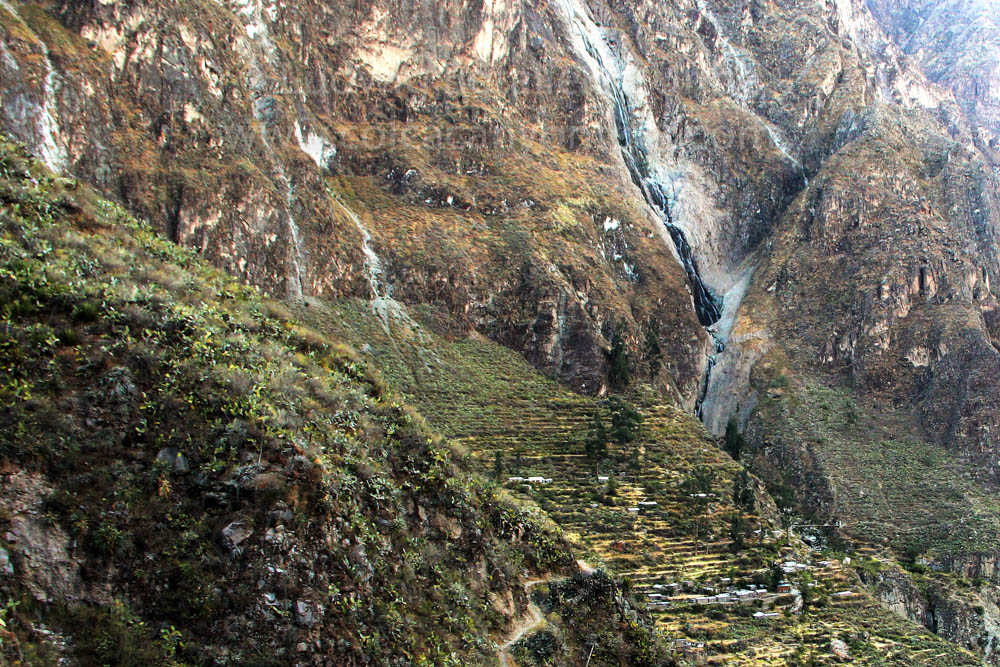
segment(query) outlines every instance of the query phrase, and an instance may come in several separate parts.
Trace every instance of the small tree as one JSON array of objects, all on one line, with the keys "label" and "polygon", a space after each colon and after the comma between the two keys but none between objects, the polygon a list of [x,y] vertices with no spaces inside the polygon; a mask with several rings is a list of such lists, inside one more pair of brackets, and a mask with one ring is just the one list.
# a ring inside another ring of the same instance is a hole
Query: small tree
[{"label": "small tree", "polygon": [[690,495],[707,494],[711,492],[715,476],[711,467],[703,465],[693,469],[691,473],[682,484],[682,491]]},{"label": "small tree", "polygon": [[746,534],[746,522],[743,516],[742,512],[734,512],[730,518],[730,537],[732,541],[732,549],[736,554],[743,550]]},{"label": "small tree", "polygon": [[631,379],[632,370],[630,357],[625,347],[624,326],[624,321],[619,321],[611,337],[611,347],[608,353],[609,367],[609,381],[613,387],[622,388],[628,385]]},{"label": "small tree", "polygon": [[585,440],[585,450],[587,457],[593,461],[595,465],[595,473],[598,471],[600,463],[607,455],[607,451],[608,433],[603,420],[599,412],[595,412],[592,418],[591,425]]},{"label": "small tree", "polygon": [[706,535],[711,524],[706,514],[709,504],[708,494],[710,493],[714,479],[714,473],[709,466],[697,466],[681,485],[681,491],[687,495],[689,499],[687,510],[694,532],[697,553],[702,538]]},{"label": "small tree", "polygon": [[611,418],[611,439],[622,445],[633,442],[639,437],[642,418],[636,410],[630,405],[617,397],[612,397],[606,402]]},{"label": "small tree", "polygon": [[502,453],[499,449],[495,453],[493,471],[493,477],[498,480],[502,478],[504,470],[503,458]]},{"label": "small tree", "polygon": [[[695,551],[697,554],[700,544],[704,541],[708,539],[711,527],[711,521],[708,515],[703,513],[699,513],[694,520]],[[709,545],[706,544],[706,552]]]},{"label": "small tree", "polygon": [[734,479],[733,490],[733,504],[742,512],[752,513],[755,508],[755,498],[753,481],[745,467]]},{"label": "small tree", "polygon": [[779,584],[784,579],[784,573],[778,561],[775,561],[770,564],[768,575],[768,582],[769,590],[776,592]]},{"label": "small tree", "polygon": [[730,418],[727,424],[724,439],[724,449],[734,460],[739,461],[746,444],[744,437],[739,431],[737,420],[735,416]]},{"label": "small tree", "polygon": [[798,588],[800,592],[802,600],[802,610],[806,612],[816,599],[816,594],[813,586],[809,586],[812,581],[812,575],[808,572],[802,572],[798,582]]},{"label": "small tree", "polygon": [[633,446],[630,453],[629,458],[629,466],[634,472],[638,472],[641,466],[639,449],[638,446]]}]

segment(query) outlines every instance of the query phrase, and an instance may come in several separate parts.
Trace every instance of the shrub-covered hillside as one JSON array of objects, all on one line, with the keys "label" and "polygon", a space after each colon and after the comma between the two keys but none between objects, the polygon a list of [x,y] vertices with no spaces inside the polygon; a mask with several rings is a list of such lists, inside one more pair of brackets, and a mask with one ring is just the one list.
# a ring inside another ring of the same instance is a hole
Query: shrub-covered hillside
[{"label": "shrub-covered hillside", "polygon": [[[19,147],[4,140],[0,147],[0,550],[0,664],[53,664],[63,657],[86,664],[495,664],[498,644],[527,607],[524,575],[568,572],[576,566],[566,543],[550,523],[468,472],[463,456],[430,432],[418,414],[397,402],[374,372],[349,349],[283,316],[286,311],[198,260],[73,180],[52,178]],[[658,649],[644,625],[624,623],[625,640],[646,642],[646,659],[656,659]]]}]

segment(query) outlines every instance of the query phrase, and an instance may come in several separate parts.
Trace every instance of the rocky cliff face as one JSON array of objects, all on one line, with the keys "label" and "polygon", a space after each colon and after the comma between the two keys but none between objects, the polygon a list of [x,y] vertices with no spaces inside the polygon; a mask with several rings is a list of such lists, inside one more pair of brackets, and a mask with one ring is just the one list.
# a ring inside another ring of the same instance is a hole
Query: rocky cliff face
[{"label": "rocky cliff face", "polygon": [[908,55],[915,59],[931,80],[952,90],[970,123],[976,147],[996,166],[1000,132],[1000,69],[995,54],[1000,38],[1000,26],[995,6],[985,0],[967,0],[948,2],[907,2],[891,3],[874,0],[868,4],[879,22]]},{"label": "rocky cliff face", "polygon": [[689,305],[683,270],[673,261],[660,224],[633,196],[618,155],[608,102],[575,52],[563,8],[514,3],[477,6],[402,3],[398,6],[312,3],[288,7],[258,3],[5,5],[5,78],[19,84],[5,88],[3,106],[12,132],[40,150],[50,165],[91,180],[158,224],[169,236],[197,249],[244,280],[285,296],[378,296],[365,278],[364,236],[383,267],[385,289],[402,302],[431,304],[448,314],[457,330],[475,328],[522,351],[532,360],[584,392],[605,391],[605,340],[622,320],[633,349],[649,327],[675,352],[667,361],[672,383],[690,403],[698,388],[707,344]]},{"label": "rocky cliff face", "polygon": [[[363,235],[369,231],[394,296],[404,303],[432,303],[462,328],[475,328],[524,352],[529,359],[586,392],[605,389],[604,347],[617,322],[623,320],[633,355],[640,357],[645,330],[652,329],[667,350],[668,384],[689,407],[698,400],[710,345],[691,313],[690,296],[705,287],[726,311],[714,334],[725,340],[755,261],[751,256],[805,180],[806,155],[823,149],[847,104],[863,105],[857,76],[842,76],[842,46],[827,34],[824,12],[805,12],[813,26],[800,44],[785,37],[801,12],[790,5],[771,12],[688,3],[669,7],[628,3],[589,6],[576,1],[540,4],[357,6],[349,9],[317,3],[290,8],[258,3],[145,4],[9,3],[5,6],[5,75],[18,84],[5,90],[4,108],[11,131],[38,149],[50,166],[83,176],[243,279],[286,296],[372,295],[364,275]],[[625,130],[641,154],[644,184],[631,173],[618,139]],[[672,260],[689,244],[698,277]],[[344,207],[352,208],[367,230],[360,230]],[[824,103],[837,90],[838,104]],[[654,183],[659,203],[648,196]]]},{"label": "rocky cliff face", "polygon": [[[981,538],[974,521],[999,515],[979,502],[1000,484],[1000,320],[993,285],[998,275],[1000,88],[1000,36],[994,7],[982,0],[832,1],[607,0],[345,3],[244,0],[139,3],[1,0],[0,5],[0,104],[4,126],[57,171],[81,177],[235,276],[280,297],[367,298],[388,329],[415,326],[407,311],[427,307],[446,336],[478,330],[579,391],[600,395],[610,389],[608,349],[617,335],[631,355],[635,372],[702,418],[719,435],[732,417],[751,430],[754,466],[804,509],[844,521],[864,540],[869,476],[848,443],[882,460],[897,453],[882,442],[909,439],[931,486],[943,468],[966,504],[933,527],[900,528],[884,535],[889,546],[959,558]],[[828,391],[871,421],[871,429],[821,410]],[[896,498],[909,481],[886,477],[878,492]],[[949,529],[969,538],[960,549],[942,537]],[[857,477],[841,473],[846,464],[859,465]]]},{"label": "rocky cliff face", "polygon": [[987,664],[995,664],[997,660],[996,654],[1000,644],[1000,630],[995,583],[975,586],[968,582],[956,586],[943,585],[938,582],[897,570],[890,570],[865,577],[866,582],[887,607],[898,614],[923,625],[930,630],[975,650]]}]

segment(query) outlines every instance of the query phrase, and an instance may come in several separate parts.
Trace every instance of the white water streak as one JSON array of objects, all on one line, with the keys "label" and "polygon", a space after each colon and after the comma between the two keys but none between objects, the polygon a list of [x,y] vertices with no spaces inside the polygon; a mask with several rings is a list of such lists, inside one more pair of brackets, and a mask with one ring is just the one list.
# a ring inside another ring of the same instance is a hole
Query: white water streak
[{"label": "white water streak", "polygon": [[373,311],[378,317],[388,335],[393,339],[392,330],[394,324],[401,324],[415,334],[422,345],[426,342],[420,326],[409,314],[403,304],[392,298],[392,287],[385,279],[382,261],[372,246],[372,235],[356,213],[332,190],[328,188],[328,194],[359,230],[362,237],[362,252],[365,258],[365,270],[371,293],[370,303]]},{"label": "white water streak", "polygon": [[717,18],[704,0],[696,0],[696,5],[701,14],[712,26],[723,51],[726,65],[730,76],[723,82],[727,93],[742,109],[752,115],[760,123],[779,152],[802,173],[803,169],[802,161],[793,153],[788,141],[779,129],[756,112],[751,105],[754,97],[761,87],[761,78],[758,73],[752,54],[734,45],[725,35]]},{"label": "white water streak", "polygon": [[362,236],[362,249],[365,259],[365,270],[372,296],[372,302],[376,301],[388,295],[391,290],[389,286],[383,284],[383,270],[381,260],[372,247],[372,235],[356,213],[343,202],[332,190],[328,190],[331,197],[354,224]]},{"label": "white water streak", "polygon": [[268,135],[266,126],[262,119],[258,118],[259,134],[263,143],[277,170],[279,179],[282,183],[285,190],[287,222],[290,237],[292,241],[293,251],[291,260],[293,273],[289,288],[288,298],[295,299],[301,299],[303,295],[301,264],[302,251],[299,228],[293,212],[294,200],[294,188],[282,164],[273,159],[274,152]]},{"label": "white water streak", "polygon": [[[276,21],[277,15],[276,5],[270,4],[266,9],[262,0],[251,0],[244,2],[237,2],[238,14],[244,18],[247,36],[256,43],[258,49],[248,49],[253,70],[250,74],[250,87],[259,93],[268,80],[266,70],[262,65],[260,54],[264,54],[264,58],[271,58],[277,51],[270,35],[269,21]],[[288,232],[292,243],[292,274],[290,278],[288,298],[301,299],[303,295],[303,285],[301,265],[303,254],[300,235],[300,229],[293,213],[295,197],[293,185],[282,163],[277,159],[267,131],[267,118],[261,109],[255,109],[255,119],[258,124],[260,137],[285,191]]]},{"label": "white water streak", "polygon": [[302,249],[299,228],[292,211],[294,203],[294,189],[283,167],[280,167],[280,177],[284,181],[286,189],[286,202],[289,232],[292,240],[294,252],[292,258],[294,277],[291,287],[290,297],[294,299],[301,299],[303,294],[301,266]]},{"label": "white water streak", "polygon": [[58,138],[61,134],[58,122],[52,113],[52,107],[56,104],[57,86],[61,84],[59,76],[52,63],[49,47],[31,28],[20,15],[16,8],[7,0],[0,0],[0,5],[15,17],[35,39],[41,49],[46,72],[41,106],[39,106],[35,121],[37,130],[41,138],[38,148],[41,159],[52,172],[63,173],[69,165],[68,150],[61,144]]}]

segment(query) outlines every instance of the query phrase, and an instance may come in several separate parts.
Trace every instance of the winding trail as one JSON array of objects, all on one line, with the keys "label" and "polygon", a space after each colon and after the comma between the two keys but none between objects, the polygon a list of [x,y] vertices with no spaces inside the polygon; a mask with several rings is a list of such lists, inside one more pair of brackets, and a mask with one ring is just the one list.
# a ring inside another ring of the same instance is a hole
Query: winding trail
[{"label": "winding trail", "polygon": [[[529,603],[526,614],[522,619],[511,631],[507,639],[500,647],[498,651],[499,662],[502,667],[516,667],[516,664],[509,655],[509,650],[519,641],[533,630],[544,623],[545,619],[541,610],[535,603],[530,601],[530,590],[540,584],[547,583],[551,580],[559,577],[547,577],[528,580],[524,584],[525,591],[529,598]],[[595,569],[584,561],[578,559],[576,563],[582,576],[588,577],[594,574]]]},{"label": "winding trail", "polygon": [[[515,667],[516,663],[513,662],[509,655],[509,650],[526,635],[537,627],[545,622],[544,615],[535,603],[529,602],[527,614],[513,629],[507,640],[501,646],[498,653],[500,664],[504,667]],[[530,589],[542,583],[547,583],[549,578],[528,580],[524,585],[525,591],[530,596]]]}]

